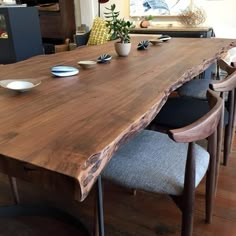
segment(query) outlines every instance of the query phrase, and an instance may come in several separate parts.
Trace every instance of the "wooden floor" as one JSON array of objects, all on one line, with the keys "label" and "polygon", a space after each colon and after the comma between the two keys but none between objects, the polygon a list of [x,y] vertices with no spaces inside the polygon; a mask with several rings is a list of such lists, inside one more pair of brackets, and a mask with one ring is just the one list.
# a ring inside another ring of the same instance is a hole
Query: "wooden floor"
[{"label": "wooden floor", "polygon": [[[106,231],[106,235],[117,236],[117,235],[128,236],[134,235],[143,236],[155,235],[168,236],[180,235],[180,225],[181,215],[179,211],[170,199],[163,195],[157,195],[139,192],[134,197],[131,191],[105,183],[104,188],[105,195],[104,200]],[[213,223],[209,225],[204,223],[204,187],[203,183],[198,187],[196,195],[196,204],[193,235],[198,236],[236,236],[236,141],[227,167],[221,166],[218,188],[215,204]],[[83,235],[76,228],[69,225],[53,219],[38,217],[20,217],[8,218],[0,218],[0,236],[50,236],[54,235],[61,236],[66,236]],[[80,217],[90,230],[92,230],[93,222],[93,210],[94,198],[93,193],[82,203],[59,200],[58,194],[49,194],[42,191],[25,183],[20,182],[20,187],[21,199],[23,203],[35,203],[43,205],[48,205],[65,209],[69,212]],[[0,204],[5,205],[12,204],[12,199],[8,182],[6,176],[0,175]]]}]

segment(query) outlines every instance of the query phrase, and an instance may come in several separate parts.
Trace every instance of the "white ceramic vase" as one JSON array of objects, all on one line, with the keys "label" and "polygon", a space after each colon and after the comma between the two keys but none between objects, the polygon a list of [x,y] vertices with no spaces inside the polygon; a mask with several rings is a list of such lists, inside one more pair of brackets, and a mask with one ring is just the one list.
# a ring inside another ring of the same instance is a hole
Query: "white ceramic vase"
[{"label": "white ceramic vase", "polygon": [[128,56],[129,52],[130,54],[131,47],[131,43],[124,43],[116,42],[115,44],[115,48],[116,52],[118,55],[123,57]]}]

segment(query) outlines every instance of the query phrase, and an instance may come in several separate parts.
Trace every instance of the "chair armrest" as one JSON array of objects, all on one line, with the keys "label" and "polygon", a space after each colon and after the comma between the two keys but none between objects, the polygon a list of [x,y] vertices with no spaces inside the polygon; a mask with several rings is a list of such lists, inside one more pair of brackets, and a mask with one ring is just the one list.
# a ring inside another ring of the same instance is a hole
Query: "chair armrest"
[{"label": "chair armrest", "polygon": [[177,129],[170,130],[168,134],[169,134],[170,138],[177,142],[185,142],[183,143],[193,142],[199,140],[204,139],[210,136],[216,129],[220,119],[222,112],[223,104],[223,100],[213,91],[209,89],[207,92],[207,95],[210,109],[208,113],[207,113],[202,117],[193,123],[187,126]]}]

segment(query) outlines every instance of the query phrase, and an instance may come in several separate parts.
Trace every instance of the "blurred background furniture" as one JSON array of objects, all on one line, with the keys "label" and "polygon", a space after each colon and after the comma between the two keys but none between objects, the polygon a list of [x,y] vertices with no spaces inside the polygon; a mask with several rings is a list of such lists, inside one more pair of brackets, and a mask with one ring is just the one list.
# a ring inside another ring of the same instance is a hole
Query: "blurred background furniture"
[{"label": "blurred background furniture", "polygon": [[77,47],[82,46],[87,44],[90,34],[90,30],[89,32],[87,32],[83,34],[79,34],[74,36],[74,42],[76,43]]},{"label": "blurred background furniture", "polygon": [[[58,1],[59,5],[59,11],[45,11],[41,8],[39,12],[40,16],[40,23],[42,35],[43,38],[50,39],[59,39],[64,40],[67,38],[73,39],[73,36],[75,32],[75,25],[74,4],[74,0],[60,0]],[[48,1],[51,2],[51,0]]]},{"label": "blurred background furniture", "polygon": [[213,28],[209,27],[185,27],[183,26],[179,27],[171,26],[167,27],[161,26],[154,26],[156,27],[142,28],[135,28],[131,29],[130,33],[135,34],[167,34],[172,37],[180,37],[199,38],[208,38],[213,37],[215,36]]},{"label": "blurred background furniture", "polygon": [[[19,0],[23,3],[27,3],[28,6],[37,6],[39,10],[41,32],[43,39],[47,40],[48,43],[50,39],[53,40],[57,40],[58,43],[63,43],[66,38],[70,38],[72,41],[75,31],[75,27],[74,0]],[[56,7],[45,5],[43,4],[53,4],[58,7]]]},{"label": "blurred background furniture", "polygon": [[33,56],[42,54],[44,53],[43,49],[42,40],[39,21],[38,14],[38,10],[33,7],[0,7],[0,15],[1,19],[0,28],[6,28],[5,37],[0,37],[0,63],[5,64],[12,63],[23,60]]},{"label": "blurred background furniture", "polygon": [[66,40],[65,38],[64,44],[59,45],[55,45],[55,53],[64,52],[65,51],[69,51],[69,46],[70,40],[68,37]]}]

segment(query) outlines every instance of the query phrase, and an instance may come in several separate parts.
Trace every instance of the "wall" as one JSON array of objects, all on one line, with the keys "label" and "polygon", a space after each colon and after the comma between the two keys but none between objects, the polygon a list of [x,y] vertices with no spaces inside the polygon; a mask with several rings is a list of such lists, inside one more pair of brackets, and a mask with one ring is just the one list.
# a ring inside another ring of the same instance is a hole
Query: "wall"
[{"label": "wall", "polygon": [[195,4],[199,4],[198,5],[203,7],[207,14],[207,19],[206,24],[213,27],[215,31],[217,37],[234,38],[236,38],[236,22],[235,17],[236,5],[236,1],[234,0],[210,0],[195,0]]},{"label": "wall", "polygon": [[81,23],[81,13],[80,4],[79,0],[74,0],[75,12],[76,27],[77,25],[78,27]]},{"label": "wall", "polygon": [[[129,18],[129,0],[110,0],[109,2],[105,4],[101,4],[101,12],[104,12],[105,11],[105,7],[109,7],[112,4],[116,4],[116,8],[119,9],[120,12],[122,17],[127,18]],[[97,2],[96,0],[93,1]]]},{"label": "wall", "polygon": [[[207,15],[207,19],[205,23],[206,26],[210,26],[214,28],[217,37],[232,38],[236,38],[236,21],[234,16],[236,9],[236,0],[193,0],[194,4],[201,7],[205,10]],[[81,11],[81,22],[88,24],[91,26],[92,22],[92,18],[98,15],[98,5],[97,0],[74,0],[76,1],[80,1],[80,5],[83,1],[85,7]],[[129,0],[111,0],[105,4],[101,4],[101,12],[105,12],[105,7],[109,7],[111,4],[115,3],[120,12],[122,17],[129,19]],[[176,18],[157,18],[157,23],[163,24],[176,23]],[[89,21],[89,17],[93,17],[90,19]],[[88,7],[92,7],[92,9]]]}]

